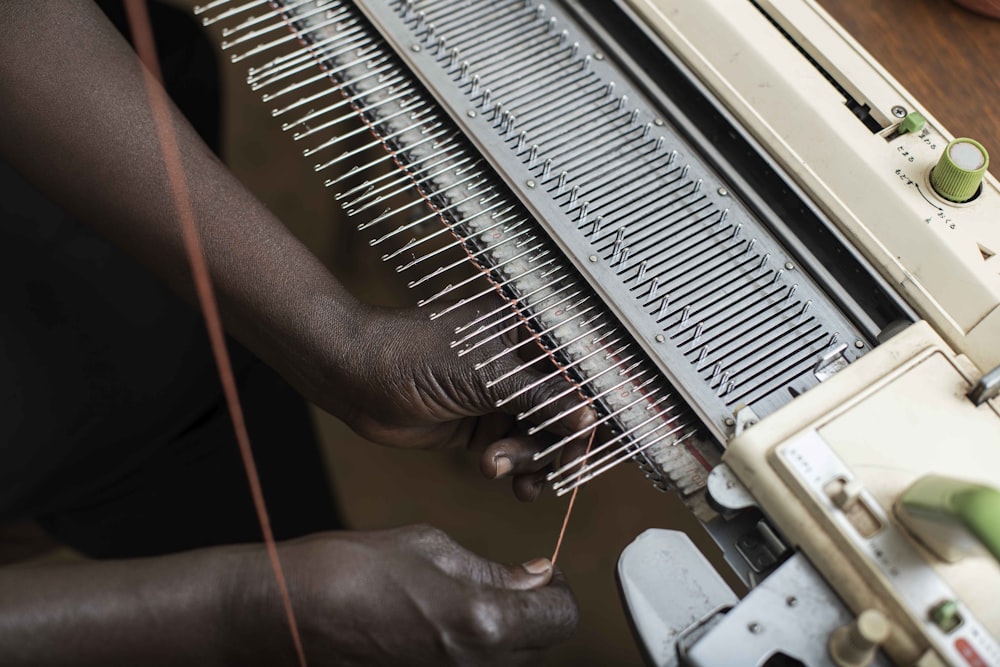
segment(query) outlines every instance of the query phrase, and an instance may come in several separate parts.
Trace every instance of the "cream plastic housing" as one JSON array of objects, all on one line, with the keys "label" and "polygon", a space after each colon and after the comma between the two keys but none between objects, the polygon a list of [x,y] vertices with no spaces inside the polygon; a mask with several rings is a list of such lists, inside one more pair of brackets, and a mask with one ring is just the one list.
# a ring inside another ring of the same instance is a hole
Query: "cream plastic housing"
[{"label": "cream plastic housing", "polygon": [[[965,396],[981,374],[964,356],[956,355],[926,323],[919,322],[731,441],[724,459],[756,499],[767,516],[795,547],[801,549],[853,610],[876,609],[888,616],[894,629],[886,650],[897,663],[912,664],[930,647],[946,658],[975,635],[982,643],[973,647],[988,665],[1000,660],[1000,566],[992,555],[968,556],[951,564],[939,558],[904,527],[892,509],[900,495],[916,480],[933,473],[1000,488],[1000,406],[996,400],[977,406]],[[957,600],[968,617],[956,633],[941,633],[928,618],[931,608],[946,599]],[[862,515],[843,504],[834,491],[844,481],[855,486]]]},{"label": "cream plastic housing", "polygon": [[[965,355],[984,373],[1000,365],[1000,184],[988,173],[978,197],[966,204],[953,204],[935,194],[928,177],[952,136],[813,0],[759,0],[759,9],[748,0],[626,0],[771,155],[911,305],[957,351]],[[770,21],[775,22],[859,103],[867,104],[884,131],[873,133],[847,108],[843,94]],[[896,108],[923,113],[928,122],[921,132],[891,137],[899,120],[892,112]]]}]

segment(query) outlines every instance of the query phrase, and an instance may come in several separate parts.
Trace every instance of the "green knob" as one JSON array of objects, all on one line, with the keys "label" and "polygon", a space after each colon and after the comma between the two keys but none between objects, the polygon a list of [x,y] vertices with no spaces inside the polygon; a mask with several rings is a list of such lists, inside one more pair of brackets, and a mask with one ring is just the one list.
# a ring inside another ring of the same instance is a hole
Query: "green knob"
[{"label": "green knob", "polygon": [[945,199],[953,202],[960,203],[971,200],[978,192],[984,175],[989,165],[989,156],[984,147],[976,141],[966,138],[958,138],[949,143],[939,161],[931,173],[931,183],[938,194]]},{"label": "green knob", "polygon": [[926,124],[926,119],[920,112],[910,112],[903,118],[898,127],[898,132],[901,134],[912,133],[918,132],[923,129]]},{"label": "green knob", "polygon": [[931,608],[929,612],[929,619],[945,633],[949,633],[955,629],[961,624],[962,620],[957,603],[952,600],[945,600]]}]

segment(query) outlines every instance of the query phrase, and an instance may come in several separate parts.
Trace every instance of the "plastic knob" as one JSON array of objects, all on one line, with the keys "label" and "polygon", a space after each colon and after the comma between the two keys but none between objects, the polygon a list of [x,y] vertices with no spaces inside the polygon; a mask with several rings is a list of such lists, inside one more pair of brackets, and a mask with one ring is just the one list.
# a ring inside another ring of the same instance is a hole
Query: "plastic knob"
[{"label": "plastic knob", "polygon": [[887,641],[891,633],[891,623],[880,611],[869,609],[864,611],[850,624],[837,629],[831,635],[828,646],[830,656],[838,667],[867,667],[874,659],[879,647]]},{"label": "plastic knob", "polygon": [[950,142],[931,174],[931,183],[937,193],[946,200],[957,203],[967,202],[977,195],[989,164],[989,157],[985,148],[977,141],[967,138],[959,138]]}]

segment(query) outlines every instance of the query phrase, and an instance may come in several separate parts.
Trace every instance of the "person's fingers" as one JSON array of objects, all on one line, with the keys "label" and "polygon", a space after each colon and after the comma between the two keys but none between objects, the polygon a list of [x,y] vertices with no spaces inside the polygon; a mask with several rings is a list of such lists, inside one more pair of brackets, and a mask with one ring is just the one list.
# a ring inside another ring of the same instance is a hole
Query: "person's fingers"
[{"label": "person's fingers", "polygon": [[488,389],[490,398],[499,410],[512,415],[527,414],[528,422],[534,424],[545,424],[545,429],[558,435],[568,435],[585,428],[595,420],[595,416],[587,401],[556,371],[545,375],[529,368],[508,375],[511,369],[499,368],[491,371],[493,384]]},{"label": "person's fingers", "polygon": [[[469,439],[469,449],[473,451],[484,451],[483,458],[485,462],[487,456],[496,456],[499,452],[489,454],[490,446],[494,443],[503,441],[514,433],[517,425],[513,417],[507,414],[496,412],[479,416],[476,420],[475,428]],[[484,467],[484,475],[493,476]]]},{"label": "person's fingers", "polygon": [[[570,637],[575,630],[579,620],[579,612],[576,600],[563,576],[549,565],[550,581],[546,585],[527,588],[497,587],[481,590],[477,603],[491,610],[491,618],[499,635],[504,637],[504,645],[509,649],[545,648]],[[516,569],[524,566],[510,568],[513,581],[521,581]]]},{"label": "person's fingers", "polygon": [[[559,454],[559,470],[578,461],[583,464],[582,458],[588,451],[588,445],[591,445],[590,440],[591,431],[581,437],[569,442],[564,446]],[[562,474],[567,474],[572,472],[579,467],[579,463],[577,465],[564,471]],[[591,448],[599,443],[599,437]]]},{"label": "person's fingers", "polygon": [[511,590],[529,590],[545,586],[550,582],[554,573],[554,569],[549,559],[545,558],[535,558],[518,565],[510,565],[484,560],[480,567],[475,573],[475,577],[479,583],[492,587]]},{"label": "person's fingers", "polygon": [[491,444],[483,451],[480,462],[482,471],[485,476],[493,478],[536,472],[546,466],[552,460],[551,456],[535,461],[535,454],[552,442],[551,437],[544,437],[540,434],[535,436],[519,435],[512,435],[497,440]]},{"label": "person's fingers", "polygon": [[416,546],[421,553],[428,557],[447,575],[473,584],[515,590],[526,590],[543,586],[549,583],[553,574],[553,567],[550,561],[544,558],[537,558],[520,565],[507,565],[487,559],[465,548],[453,540],[444,532],[432,527],[420,525],[406,528],[410,544]]},{"label": "person's fingers", "polygon": [[540,496],[546,485],[546,477],[551,470],[551,465],[547,465],[543,470],[533,473],[515,476],[512,482],[512,489],[516,498],[521,501],[526,502],[530,502],[535,500]]},{"label": "person's fingers", "polygon": [[[543,451],[554,439],[540,434],[535,436],[508,436],[489,445],[482,453],[480,463],[483,474],[490,478],[512,477],[512,489],[516,497],[522,501],[532,501],[538,498],[545,488],[547,475],[558,466],[565,466],[581,459],[588,449],[589,437],[585,436],[569,442],[559,450],[537,460],[534,454]],[[572,472],[571,468],[565,472]]]},{"label": "person's fingers", "polygon": [[996,0],[955,0],[955,2],[971,10],[990,17],[1000,19],[1000,3]]}]

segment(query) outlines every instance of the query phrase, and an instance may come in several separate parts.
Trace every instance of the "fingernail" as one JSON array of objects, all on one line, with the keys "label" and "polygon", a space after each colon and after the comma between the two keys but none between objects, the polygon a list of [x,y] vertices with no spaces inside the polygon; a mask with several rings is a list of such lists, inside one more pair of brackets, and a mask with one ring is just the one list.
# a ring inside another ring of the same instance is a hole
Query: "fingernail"
[{"label": "fingernail", "polygon": [[552,565],[548,558],[536,558],[522,564],[522,568],[531,575],[541,575],[546,573],[551,569]]},{"label": "fingernail", "polygon": [[496,473],[495,474],[495,478],[499,478],[508,475],[513,469],[513,465],[510,459],[505,456],[497,456],[494,460]]}]

